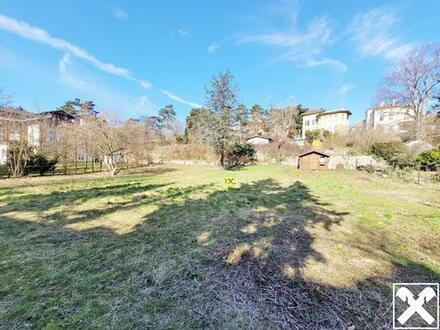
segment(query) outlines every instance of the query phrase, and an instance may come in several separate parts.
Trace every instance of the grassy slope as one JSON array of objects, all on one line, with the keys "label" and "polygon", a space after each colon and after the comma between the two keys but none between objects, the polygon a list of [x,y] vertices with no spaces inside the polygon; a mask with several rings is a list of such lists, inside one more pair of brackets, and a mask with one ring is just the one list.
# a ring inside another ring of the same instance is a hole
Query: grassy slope
[{"label": "grassy slope", "polygon": [[[439,188],[400,183],[357,172],[301,172],[288,167],[251,167],[234,172],[210,167],[156,166],[145,172],[110,178],[94,175],[1,181],[0,194],[0,328],[31,326],[53,328],[62,326],[92,328],[109,326],[122,327],[192,328],[197,327],[345,327],[351,324],[373,328],[390,325],[390,282],[440,280],[440,209]],[[238,184],[225,186],[224,177],[233,177]]]}]

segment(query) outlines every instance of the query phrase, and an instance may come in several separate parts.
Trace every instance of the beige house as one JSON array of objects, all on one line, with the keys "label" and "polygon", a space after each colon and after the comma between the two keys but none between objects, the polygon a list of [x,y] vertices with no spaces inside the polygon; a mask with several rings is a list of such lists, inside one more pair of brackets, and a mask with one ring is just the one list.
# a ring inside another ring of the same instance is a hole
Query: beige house
[{"label": "beige house", "polygon": [[4,107],[0,109],[0,165],[6,164],[7,160],[8,151],[11,143],[18,141],[26,141],[27,145],[35,151],[43,148],[46,143],[57,142],[57,126],[62,123],[67,122],[74,122],[76,117],[62,110],[47,111],[38,114],[27,111],[21,108]]},{"label": "beige house", "polygon": [[311,110],[306,112],[302,115],[303,119],[302,130],[302,135],[304,139],[306,132],[318,129],[326,130],[332,133],[341,132],[347,132],[349,128],[349,117],[352,113],[346,109],[339,109],[327,111],[321,109],[319,110]]},{"label": "beige house", "polygon": [[0,109],[0,165],[6,164],[8,151],[10,144],[19,141],[26,141],[29,146],[35,150],[40,146],[40,126],[39,117],[35,114],[28,112],[21,108],[4,107]]},{"label": "beige house", "polygon": [[404,126],[414,120],[414,110],[407,105],[397,104],[396,103],[386,104],[385,102],[381,102],[380,106],[371,108],[366,111],[365,127],[368,129],[376,129],[380,128],[389,129],[397,131],[402,131]]}]

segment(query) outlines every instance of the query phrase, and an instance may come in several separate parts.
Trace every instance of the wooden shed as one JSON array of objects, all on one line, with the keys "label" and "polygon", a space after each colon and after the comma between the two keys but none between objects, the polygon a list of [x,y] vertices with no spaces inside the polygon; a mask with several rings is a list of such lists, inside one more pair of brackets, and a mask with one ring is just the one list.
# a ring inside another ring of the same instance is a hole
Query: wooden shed
[{"label": "wooden shed", "polygon": [[318,151],[313,150],[299,155],[298,164],[298,168],[300,169],[313,170],[326,170],[328,169],[328,165],[329,155],[323,153]]}]

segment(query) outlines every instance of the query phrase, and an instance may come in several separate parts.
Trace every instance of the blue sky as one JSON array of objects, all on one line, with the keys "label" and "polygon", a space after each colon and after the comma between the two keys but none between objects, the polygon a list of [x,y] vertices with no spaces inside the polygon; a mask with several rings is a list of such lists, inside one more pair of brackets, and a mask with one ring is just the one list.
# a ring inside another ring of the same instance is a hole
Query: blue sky
[{"label": "blue sky", "polygon": [[267,107],[301,103],[310,107],[336,108],[345,107],[353,112],[352,123],[363,118],[365,109],[375,101],[375,91],[384,75],[397,60],[407,52],[424,43],[439,42],[438,13],[440,9],[440,1],[356,1],[334,0],[289,1],[227,0],[208,1],[198,0],[125,1],[55,0],[0,0],[0,87],[13,96],[14,104],[36,112],[52,109],[75,97],[94,100],[100,111],[106,109],[120,113],[124,118],[155,114],[165,104],[174,104],[179,120],[184,120],[191,107],[205,104],[205,88],[214,74],[229,69],[235,76],[241,101],[250,106],[257,103]]}]

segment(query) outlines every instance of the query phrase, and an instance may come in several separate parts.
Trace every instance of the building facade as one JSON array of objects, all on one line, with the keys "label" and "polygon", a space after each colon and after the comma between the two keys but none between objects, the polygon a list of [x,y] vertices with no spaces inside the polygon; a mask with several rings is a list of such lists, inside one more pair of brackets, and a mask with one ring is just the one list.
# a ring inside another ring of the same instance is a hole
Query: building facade
[{"label": "building facade", "polygon": [[346,109],[339,109],[327,111],[321,109],[319,110],[312,110],[305,112],[302,116],[303,119],[302,124],[302,137],[305,138],[306,132],[319,129],[326,130],[332,133],[343,133],[348,131],[349,127],[349,119],[351,112]]},{"label": "building facade", "polygon": [[377,129],[381,128],[389,130],[390,129],[396,131],[404,131],[408,124],[414,121],[414,110],[410,107],[406,105],[392,103],[388,104],[382,102],[379,106],[371,108],[366,111],[366,118],[364,124],[367,129]]},{"label": "building facade", "polygon": [[38,115],[28,112],[21,108],[4,107],[0,109],[0,165],[6,164],[9,147],[11,144],[16,143],[24,144],[34,149],[38,149],[40,145],[40,124]]},{"label": "building facade", "polygon": [[63,123],[75,123],[76,117],[62,110],[49,111],[37,114],[29,112],[21,108],[5,107],[0,109],[0,165],[6,164],[10,145],[14,143],[18,143],[25,144],[35,151],[39,150],[49,144],[53,144],[58,138],[57,126]]}]

